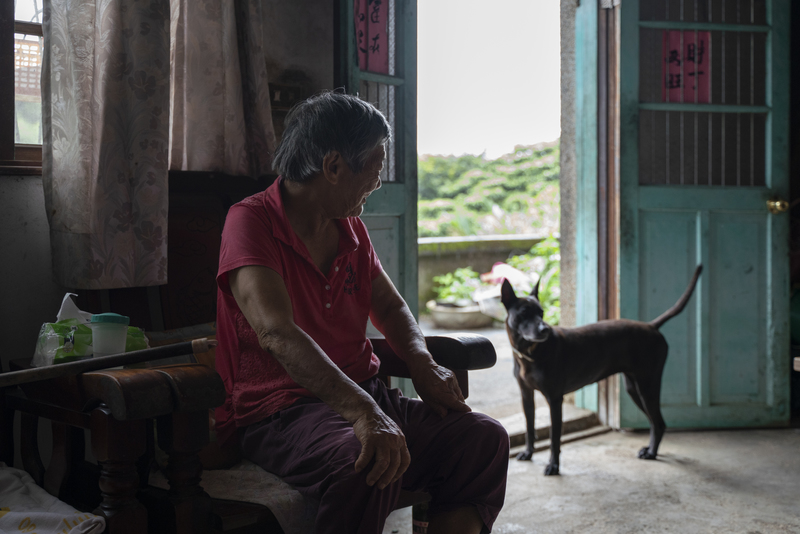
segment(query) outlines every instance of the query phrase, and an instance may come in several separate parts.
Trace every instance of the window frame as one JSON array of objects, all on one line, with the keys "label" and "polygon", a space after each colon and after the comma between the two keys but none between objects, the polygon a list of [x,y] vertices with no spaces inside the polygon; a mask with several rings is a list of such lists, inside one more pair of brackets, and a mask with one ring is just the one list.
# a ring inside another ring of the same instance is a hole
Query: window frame
[{"label": "window frame", "polygon": [[42,145],[16,144],[15,139],[14,124],[16,111],[15,106],[14,37],[17,32],[42,37],[43,33],[42,25],[37,23],[16,21],[14,0],[0,0],[0,174],[10,175],[34,175],[41,174],[42,154]]}]

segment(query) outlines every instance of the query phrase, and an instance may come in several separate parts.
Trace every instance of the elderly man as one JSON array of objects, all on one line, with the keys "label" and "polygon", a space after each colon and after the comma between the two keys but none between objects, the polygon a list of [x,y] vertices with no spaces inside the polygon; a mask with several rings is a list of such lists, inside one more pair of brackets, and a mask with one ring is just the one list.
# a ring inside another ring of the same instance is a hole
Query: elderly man
[{"label": "elderly man", "polygon": [[[379,262],[359,215],[370,194],[378,189],[390,128],[380,111],[351,95],[327,92],[299,104],[287,117],[283,138],[273,161],[281,176],[268,189],[231,207],[223,231],[218,278],[218,331],[217,368],[226,384],[227,400],[217,413],[219,439],[238,439],[244,456],[280,477],[307,496],[320,501],[315,530],[320,533],[380,533],[401,489],[426,490],[432,494],[430,532],[488,533],[504,501],[509,442],[505,430],[493,419],[469,410],[452,372],[434,363],[415,320]],[[408,366],[421,401],[405,397],[376,378],[379,363],[365,334],[368,316]]]}]

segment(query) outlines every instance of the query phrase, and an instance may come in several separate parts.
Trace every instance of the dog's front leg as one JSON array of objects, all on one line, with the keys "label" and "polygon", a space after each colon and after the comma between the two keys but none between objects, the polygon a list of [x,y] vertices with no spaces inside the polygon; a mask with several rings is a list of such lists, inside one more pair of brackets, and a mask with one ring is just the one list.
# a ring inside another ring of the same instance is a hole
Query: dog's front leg
[{"label": "dog's front leg", "polygon": [[544,474],[547,476],[559,474],[560,443],[562,427],[562,410],[563,396],[548,396],[547,399],[550,407],[551,425],[550,437],[551,443],[550,447],[551,453],[550,461],[545,470]]},{"label": "dog's front leg", "polygon": [[522,405],[526,423],[526,448],[515,457],[520,461],[531,461],[534,450],[534,443],[536,439],[535,418],[535,411],[534,390],[529,388],[523,383],[519,381],[522,400]]}]

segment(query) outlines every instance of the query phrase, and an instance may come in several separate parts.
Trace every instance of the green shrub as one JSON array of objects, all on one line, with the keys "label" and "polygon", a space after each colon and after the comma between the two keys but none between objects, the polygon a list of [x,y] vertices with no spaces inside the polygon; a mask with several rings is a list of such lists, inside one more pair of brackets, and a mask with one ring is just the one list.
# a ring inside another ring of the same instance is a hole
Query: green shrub
[{"label": "green shrub", "polygon": [[432,279],[434,283],[433,288],[437,301],[449,302],[454,303],[461,301],[472,301],[472,297],[474,293],[482,284],[479,277],[480,275],[470,267],[459,268],[452,272],[436,276]]},{"label": "green shrub", "polygon": [[421,219],[436,219],[443,213],[450,213],[456,210],[455,203],[449,199],[437,199],[435,200],[422,200],[418,202],[418,217]]},{"label": "green shrub", "polygon": [[460,195],[467,194],[488,178],[480,169],[474,169],[447,183],[443,184],[438,193],[441,198],[454,198]]},{"label": "green shrub", "polygon": [[487,161],[481,156],[464,155],[459,157],[451,156],[425,156],[419,159],[418,170],[418,198],[430,200],[445,197],[440,190],[445,186],[451,183],[470,171],[485,168]]},{"label": "green shrub", "polygon": [[528,209],[529,203],[530,195],[526,193],[515,193],[510,195],[506,198],[501,206],[504,211],[509,212],[521,212]]},{"label": "green shrub", "polygon": [[[512,153],[494,160],[487,160],[482,156],[424,156],[419,159],[418,199],[418,235],[425,237],[497,234],[508,233],[527,233],[536,228],[544,228],[554,232],[558,226],[558,196],[550,193],[553,187],[558,188],[559,168],[559,144],[551,145],[517,146]],[[494,214],[494,204],[513,217],[499,217]],[[544,191],[549,191],[543,198],[536,198]]]},{"label": "green shrub", "polygon": [[463,198],[463,205],[469,210],[479,214],[491,212],[492,202],[481,194],[473,194],[473,195],[467,196]]}]

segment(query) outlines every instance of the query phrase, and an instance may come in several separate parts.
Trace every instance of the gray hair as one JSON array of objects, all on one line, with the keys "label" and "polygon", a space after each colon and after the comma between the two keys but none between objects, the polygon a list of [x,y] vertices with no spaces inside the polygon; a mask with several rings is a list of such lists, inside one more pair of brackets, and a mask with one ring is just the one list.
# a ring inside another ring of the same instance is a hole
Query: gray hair
[{"label": "gray hair", "polygon": [[384,115],[372,105],[354,96],[339,92],[324,92],[297,104],[287,115],[282,139],[275,153],[273,166],[284,178],[300,183],[306,182],[316,173],[321,171],[324,158],[333,151],[338,152],[353,172],[357,173],[362,170],[373,150],[391,139],[391,129]]}]

